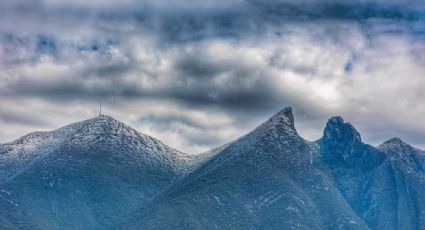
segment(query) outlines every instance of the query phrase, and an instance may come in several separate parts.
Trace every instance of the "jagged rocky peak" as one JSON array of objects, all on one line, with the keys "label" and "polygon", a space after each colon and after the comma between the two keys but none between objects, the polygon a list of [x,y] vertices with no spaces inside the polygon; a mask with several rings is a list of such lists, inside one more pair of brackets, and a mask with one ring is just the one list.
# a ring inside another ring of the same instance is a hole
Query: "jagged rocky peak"
[{"label": "jagged rocky peak", "polygon": [[294,118],[291,107],[286,107],[270,118],[266,123],[267,124],[270,126],[283,125],[288,127],[295,131]]},{"label": "jagged rocky peak", "polygon": [[337,116],[329,119],[325,128],[323,137],[318,141],[321,153],[327,163],[333,167],[342,167],[359,172],[364,172],[372,170],[382,163],[385,157],[385,155],[371,146],[362,142],[359,132],[349,123],[344,121],[342,117]]},{"label": "jagged rocky peak", "polygon": [[343,118],[339,116],[334,116],[329,119],[326,125],[322,139],[329,142],[342,143],[354,143],[361,142],[361,137],[359,133],[355,128],[354,126],[347,122],[345,122]]}]

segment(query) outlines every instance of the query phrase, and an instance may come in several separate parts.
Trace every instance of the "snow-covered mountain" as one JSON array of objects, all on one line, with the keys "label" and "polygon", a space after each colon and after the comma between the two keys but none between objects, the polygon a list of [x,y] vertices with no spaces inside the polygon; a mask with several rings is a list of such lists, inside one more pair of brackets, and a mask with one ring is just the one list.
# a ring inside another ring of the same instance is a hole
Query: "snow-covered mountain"
[{"label": "snow-covered mountain", "polygon": [[28,225],[30,229],[103,229],[119,220],[147,203],[157,194],[166,188],[196,165],[197,158],[180,152],[167,146],[154,138],[140,133],[113,118],[105,116],[101,116],[73,124],[51,132],[38,132],[27,135],[11,143],[0,146],[0,216],[6,220],[10,220],[19,227]]},{"label": "snow-covered mountain", "polygon": [[322,138],[314,142],[304,140],[296,131],[292,109],[287,107],[251,132],[223,146],[198,156],[191,156],[170,148],[154,138],[141,134],[113,118],[102,116],[76,123],[54,131],[32,133],[8,144],[0,145],[0,228],[15,229],[425,229],[425,152],[411,146],[396,137],[375,148],[362,142],[361,137],[355,128],[340,117],[333,117],[328,121]]},{"label": "snow-covered mountain", "polygon": [[170,229],[204,229],[367,229],[367,225],[360,217],[355,214],[335,185],[332,178],[315,166],[315,160],[320,157],[316,145],[301,138],[295,129],[291,108],[285,108],[253,131],[237,140],[224,148],[213,158],[188,175],[179,183],[156,200],[150,209],[141,210],[128,220],[124,228],[133,229]]},{"label": "snow-covered mountain", "polygon": [[361,229],[424,229],[425,212],[424,203],[424,175],[421,167],[425,153],[407,145],[391,144],[394,140],[375,148],[362,142],[360,135],[352,125],[346,122],[340,117],[333,117],[328,122],[322,138],[315,142],[309,142],[301,138],[295,130],[293,116],[290,108],[286,108],[250,133],[218,150],[213,158],[185,177],[177,184],[157,198],[149,208],[140,210],[120,226],[130,229]]}]

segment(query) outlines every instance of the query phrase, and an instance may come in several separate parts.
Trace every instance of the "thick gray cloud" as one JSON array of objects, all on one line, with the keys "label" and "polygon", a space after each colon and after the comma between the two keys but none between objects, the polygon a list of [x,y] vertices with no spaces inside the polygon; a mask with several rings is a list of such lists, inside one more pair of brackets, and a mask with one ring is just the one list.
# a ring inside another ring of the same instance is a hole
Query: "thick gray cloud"
[{"label": "thick gray cloud", "polygon": [[52,128],[95,115],[98,101],[102,98],[107,113],[182,150],[195,153],[220,145],[250,130],[286,105],[294,106],[299,132],[311,140],[319,138],[327,118],[333,115],[341,115],[360,129],[366,141],[376,144],[396,135],[425,148],[425,125],[421,116],[425,111],[425,107],[420,106],[425,99],[422,87],[425,83],[425,4],[421,1],[342,1],[337,0],[315,1],[259,1],[255,0],[205,1],[132,1],[59,1],[23,0],[19,1],[4,1],[0,3],[0,130],[0,142],[9,141],[33,130]]}]

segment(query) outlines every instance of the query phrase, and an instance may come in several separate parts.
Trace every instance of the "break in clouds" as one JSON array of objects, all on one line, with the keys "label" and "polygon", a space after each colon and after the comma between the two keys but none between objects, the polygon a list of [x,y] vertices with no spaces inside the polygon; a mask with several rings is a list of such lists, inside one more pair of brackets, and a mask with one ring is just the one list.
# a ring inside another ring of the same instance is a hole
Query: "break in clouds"
[{"label": "break in clouds", "polygon": [[198,1],[104,1],[24,1],[1,1],[0,7],[0,142],[7,142],[34,130],[48,130],[97,115],[99,99],[103,102],[105,114],[112,116],[183,151],[197,153],[218,146],[247,132],[285,106],[290,105],[294,108],[297,128],[301,135],[311,140],[320,138],[324,124],[330,116],[340,115],[357,127],[366,142],[377,144],[396,135],[420,147],[425,147],[425,124],[423,120],[425,95],[425,4],[421,1],[337,1],[262,1],[258,0]]}]

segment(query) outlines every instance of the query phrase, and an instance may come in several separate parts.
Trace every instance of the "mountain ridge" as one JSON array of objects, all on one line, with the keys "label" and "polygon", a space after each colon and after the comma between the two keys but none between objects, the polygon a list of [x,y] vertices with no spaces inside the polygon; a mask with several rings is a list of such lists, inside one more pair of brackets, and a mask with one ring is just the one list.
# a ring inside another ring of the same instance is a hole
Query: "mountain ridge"
[{"label": "mountain ridge", "polygon": [[[286,107],[248,133],[235,140],[196,157],[178,151],[147,135],[140,133],[110,116],[100,116],[75,123],[50,132],[34,132],[12,142],[0,145],[0,172],[15,172],[14,176],[0,182],[0,214],[0,226],[15,227],[19,229],[123,229],[200,229],[279,229],[283,228],[312,229],[415,229],[425,227],[425,206],[419,202],[425,195],[421,188],[425,187],[425,153],[397,138],[393,138],[376,147],[363,143],[359,132],[341,117],[336,116],[329,119],[323,133],[323,137],[316,141],[307,141],[297,133],[291,107]],[[23,164],[8,165],[7,154],[12,154],[14,159]],[[23,171],[13,171],[14,167]]]},{"label": "mountain ridge", "polygon": [[119,219],[150,202],[154,195],[170,186],[179,178],[194,168],[200,159],[185,154],[176,150],[149,136],[139,133],[130,127],[110,117],[101,116],[75,123],[50,132],[34,133],[2,146],[0,150],[0,172],[10,172],[1,174],[2,178],[0,185],[0,201],[3,213],[9,213],[7,219],[22,221],[17,223],[19,229],[101,229],[113,224]]},{"label": "mountain ridge", "polygon": [[[12,158],[17,157],[21,151],[25,151],[33,153],[41,148],[53,148],[51,149],[58,148],[65,141],[72,141],[74,145],[89,146],[102,140],[96,139],[96,138],[103,135],[119,137],[119,135],[141,139],[143,145],[138,146],[142,148],[153,148],[149,145],[159,146],[161,148],[169,148],[175,157],[188,161],[196,160],[196,156],[189,155],[170,147],[162,142],[148,135],[140,133],[129,126],[109,116],[101,115],[100,116],[94,117],[59,128],[52,131],[38,131],[30,133],[9,143],[2,144],[0,148],[0,156],[6,157],[8,155]],[[43,153],[49,153],[44,149]],[[124,140],[116,139],[118,142]],[[13,146],[19,146],[14,149]]]}]

